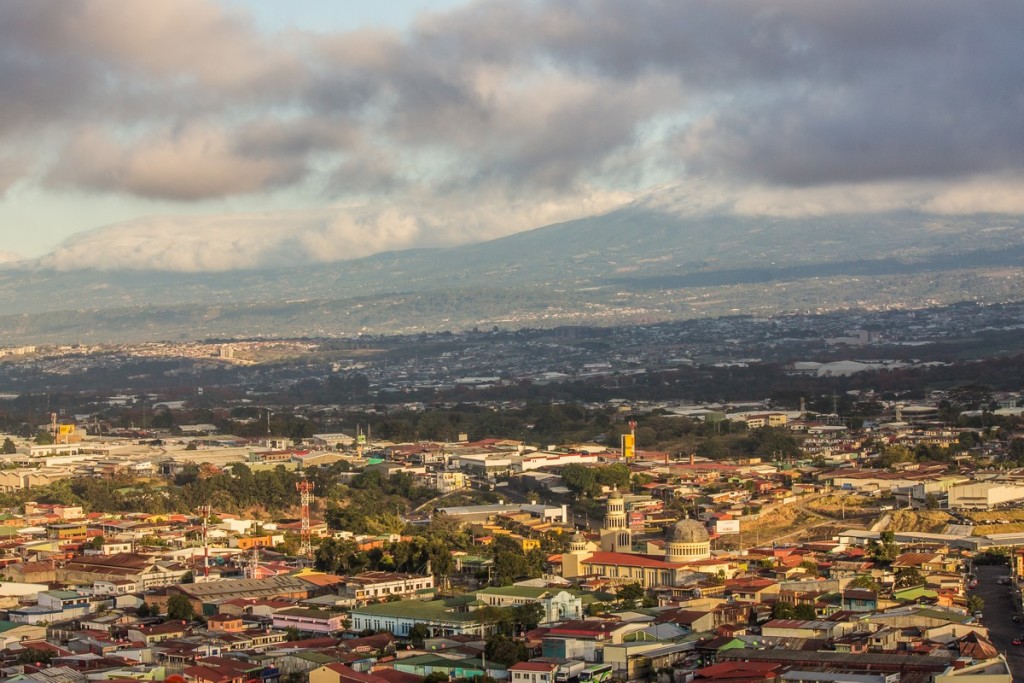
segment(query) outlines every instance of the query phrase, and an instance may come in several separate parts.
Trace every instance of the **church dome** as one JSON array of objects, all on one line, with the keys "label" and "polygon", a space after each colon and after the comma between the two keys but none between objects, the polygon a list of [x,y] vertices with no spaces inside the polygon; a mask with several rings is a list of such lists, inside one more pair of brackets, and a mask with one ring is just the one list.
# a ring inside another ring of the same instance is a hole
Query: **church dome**
[{"label": "church dome", "polygon": [[608,500],[621,500],[623,497],[621,492],[617,488],[615,485],[608,495]]},{"label": "church dome", "polygon": [[704,526],[698,521],[690,519],[681,519],[670,530],[668,538],[669,542],[690,543],[709,543],[709,538],[708,533]]},{"label": "church dome", "polygon": [[570,543],[586,543],[586,538],[581,532],[575,532],[570,538]]}]

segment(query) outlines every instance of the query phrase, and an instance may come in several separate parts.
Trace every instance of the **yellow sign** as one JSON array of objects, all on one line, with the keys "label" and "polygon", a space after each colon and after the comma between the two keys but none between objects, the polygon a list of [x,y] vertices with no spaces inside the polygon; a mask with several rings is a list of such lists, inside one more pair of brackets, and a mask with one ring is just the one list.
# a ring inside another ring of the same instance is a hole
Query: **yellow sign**
[{"label": "yellow sign", "polygon": [[622,437],[622,452],[624,458],[633,458],[635,455],[635,440],[633,434],[624,434]]}]

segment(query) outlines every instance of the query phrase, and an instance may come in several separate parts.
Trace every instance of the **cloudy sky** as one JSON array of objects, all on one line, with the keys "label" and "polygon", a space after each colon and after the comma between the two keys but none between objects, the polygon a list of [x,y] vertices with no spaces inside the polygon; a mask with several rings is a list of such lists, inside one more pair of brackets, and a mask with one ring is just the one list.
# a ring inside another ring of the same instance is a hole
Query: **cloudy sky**
[{"label": "cloudy sky", "polygon": [[413,246],[457,244],[614,209],[635,200],[679,211],[798,215],[914,209],[941,214],[1024,213],[1024,6],[1017,0],[777,0],[613,0],[333,3],[305,0],[4,0],[0,10],[0,261],[29,258],[54,267],[143,268],[189,271],[224,270],[344,259]]}]

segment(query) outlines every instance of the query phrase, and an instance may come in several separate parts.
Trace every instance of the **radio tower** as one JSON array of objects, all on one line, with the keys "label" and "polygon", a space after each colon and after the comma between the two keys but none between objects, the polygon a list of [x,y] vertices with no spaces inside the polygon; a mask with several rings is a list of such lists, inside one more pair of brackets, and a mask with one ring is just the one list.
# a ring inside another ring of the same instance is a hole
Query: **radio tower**
[{"label": "radio tower", "polygon": [[254,543],[252,547],[252,553],[249,559],[249,565],[246,571],[247,578],[254,579],[259,578],[259,544]]},{"label": "radio tower", "polygon": [[296,488],[299,492],[300,496],[301,510],[301,543],[300,552],[303,556],[308,557],[312,555],[312,549],[310,523],[310,507],[314,498],[313,491],[316,483],[308,480],[304,479],[296,483]]},{"label": "radio tower", "polygon": [[209,575],[209,569],[208,524],[212,508],[207,504],[198,507],[197,509],[202,518],[203,562],[204,566],[203,570],[204,578],[208,579]]}]

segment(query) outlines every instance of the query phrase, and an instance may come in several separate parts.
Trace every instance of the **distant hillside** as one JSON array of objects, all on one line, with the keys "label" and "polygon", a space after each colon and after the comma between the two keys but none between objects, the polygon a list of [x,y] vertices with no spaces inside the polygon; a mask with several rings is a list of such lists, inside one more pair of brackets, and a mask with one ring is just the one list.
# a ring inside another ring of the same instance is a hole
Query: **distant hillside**
[{"label": "distant hillside", "polygon": [[914,307],[965,300],[1000,301],[1021,298],[1024,287],[1024,220],[993,216],[945,218],[913,213],[798,219],[681,217],[640,204],[604,215],[540,228],[491,241],[453,248],[385,253],[354,261],[279,270],[200,274],[77,271],[58,272],[20,268],[0,270],[0,308],[6,343],[93,341],[264,335],[329,335],[467,328],[476,325],[511,327],[639,322],[733,313],[761,314],[854,307]]}]

